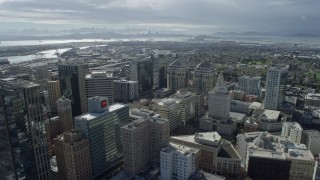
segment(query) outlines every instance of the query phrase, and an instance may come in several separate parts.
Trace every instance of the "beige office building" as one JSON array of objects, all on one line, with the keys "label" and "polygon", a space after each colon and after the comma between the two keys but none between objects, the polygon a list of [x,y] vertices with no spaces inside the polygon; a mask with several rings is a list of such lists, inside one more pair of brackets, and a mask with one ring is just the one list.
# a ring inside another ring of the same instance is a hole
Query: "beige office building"
[{"label": "beige office building", "polygon": [[112,73],[108,73],[101,71],[95,71],[90,74],[87,74],[85,78],[86,98],[97,96],[107,97],[108,99],[108,103],[111,104],[114,102],[114,96],[113,98],[114,90],[114,78]]},{"label": "beige office building", "polygon": [[224,79],[222,74],[220,74],[218,78],[218,81],[215,88],[211,91],[209,93],[209,103],[208,107],[209,111],[209,116],[219,120],[225,121],[226,120],[230,117],[230,112],[231,94],[228,90],[224,82]]},{"label": "beige office building", "polygon": [[160,99],[154,106],[153,104],[153,110],[161,115],[161,117],[165,118],[169,120],[170,132],[172,132],[176,130],[179,127],[183,125],[183,122],[181,118],[181,103],[180,105],[181,100],[170,98]]},{"label": "beige office building", "polygon": [[51,111],[49,112],[57,113],[57,100],[61,97],[60,88],[60,84],[58,80],[56,81],[44,81],[40,82],[41,86],[42,89],[48,91],[49,99],[49,103]]},{"label": "beige office building", "polygon": [[71,100],[68,99],[63,96],[63,97],[58,100],[57,103],[57,109],[62,133],[63,132],[71,130],[74,128],[74,124],[72,114]]},{"label": "beige office building", "polygon": [[67,131],[60,135],[55,139],[55,149],[58,168],[58,175],[60,180],[88,180],[92,179],[92,175],[89,144],[89,140],[85,139],[81,132],[71,131]]},{"label": "beige office building", "polygon": [[147,117],[138,119],[131,123],[122,127],[121,132],[123,146],[124,160],[124,167],[126,171],[133,175],[140,172],[148,163],[160,164],[160,152],[163,147],[167,146],[169,139],[169,124],[168,120],[152,117]]}]

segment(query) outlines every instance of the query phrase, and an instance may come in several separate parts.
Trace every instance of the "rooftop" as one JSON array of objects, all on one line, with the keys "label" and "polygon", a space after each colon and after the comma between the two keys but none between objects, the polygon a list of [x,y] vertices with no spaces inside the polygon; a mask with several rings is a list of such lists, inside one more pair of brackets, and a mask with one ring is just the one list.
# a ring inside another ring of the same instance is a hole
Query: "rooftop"
[{"label": "rooftop", "polygon": [[280,111],[273,110],[265,109],[262,115],[262,117],[265,117],[267,119],[278,119],[279,115],[280,115]]},{"label": "rooftop", "polygon": [[170,106],[176,104],[178,104],[182,101],[177,99],[171,98],[163,98],[165,99],[161,99],[158,103],[158,105],[165,106]]},{"label": "rooftop", "polygon": [[246,115],[246,114],[234,112],[230,112],[229,115],[230,113],[230,119],[234,122],[239,122],[244,120]]},{"label": "rooftop", "polygon": [[196,70],[200,68],[211,69],[213,70],[213,68],[211,64],[207,61],[204,61],[200,63],[196,66]]},{"label": "rooftop", "polygon": [[216,147],[217,146],[220,144],[221,136],[216,132],[206,132],[202,133],[197,133],[194,135],[190,135],[172,136],[169,138],[174,139],[180,140],[197,144],[199,144]]},{"label": "rooftop", "polygon": [[158,93],[166,92],[170,92],[172,91],[168,88],[162,88],[155,91]]},{"label": "rooftop", "polygon": [[113,74],[111,73],[106,73],[106,71],[94,71],[90,74],[88,74],[84,77],[87,79],[94,78],[112,78],[113,76]]},{"label": "rooftop", "polygon": [[320,132],[316,130],[304,130],[303,133],[305,133],[314,138],[320,138]]},{"label": "rooftop", "polygon": [[177,93],[172,95],[171,97],[174,98],[178,99],[182,99],[187,98],[193,95],[193,93],[189,91],[184,90],[180,90],[178,91],[177,92]]},{"label": "rooftop", "polygon": [[189,147],[181,145],[180,145],[170,142],[169,145],[161,150],[163,152],[169,153],[175,151],[180,153],[184,155],[185,156],[192,155],[190,154],[195,154],[199,152],[199,149]]},{"label": "rooftop", "polygon": [[318,93],[308,93],[305,98],[305,99],[312,100],[320,100],[320,94]]},{"label": "rooftop", "polygon": [[286,153],[286,157],[289,159],[295,159],[308,160],[312,160],[312,161],[314,160],[314,156],[312,154],[310,150],[304,149],[288,149],[288,153]]},{"label": "rooftop", "polygon": [[0,86],[4,87],[5,88],[23,87],[25,88],[30,87],[36,86],[39,84],[33,84],[35,83],[26,80],[15,78],[3,78],[5,79],[0,79]]},{"label": "rooftop", "polygon": [[252,102],[254,103],[250,103],[252,104],[248,107],[252,109],[257,109],[261,108],[262,104],[263,103],[256,102]]},{"label": "rooftop", "polygon": [[182,67],[183,66],[181,62],[180,63],[181,60],[179,58],[177,59],[170,64],[169,66],[172,67],[170,66]]},{"label": "rooftop", "polygon": [[149,121],[153,123],[162,124],[168,123],[170,122],[166,119],[159,118],[155,117],[141,117],[128,124],[124,126],[122,126],[122,128],[127,129],[131,129],[131,130],[135,129],[139,127],[139,124],[143,123],[145,121]]},{"label": "rooftop", "polygon": [[290,126],[290,128],[296,129],[303,130],[303,129],[299,123],[295,122],[284,122],[284,124],[286,124]]},{"label": "rooftop", "polygon": [[250,156],[269,158],[282,159],[296,159],[298,158],[306,160],[313,160],[314,158],[311,153],[310,150],[308,150],[304,144],[295,143],[291,142],[291,140],[287,138],[273,135],[267,132],[254,132],[250,133],[246,133],[238,136],[242,136],[245,137],[246,141],[249,142],[249,152]]},{"label": "rooftop", "polygon": [[121,104],[114,104],[110,106],[107,108],[109,109],[101,113],[87,113],[83,115],[80,115],[76,117],[75,118],[89,121],[94,119],[98,117],[112,112],[120,109],[126,106],[127,105]]},{"label": "rooftop", "polygon": [[273,158],[276,159],[286,159],[286,157],[284,153],[282,152],[277,152],[262,150],[254,149],[250,149],[249,151],[249,155],[255,157]]}]

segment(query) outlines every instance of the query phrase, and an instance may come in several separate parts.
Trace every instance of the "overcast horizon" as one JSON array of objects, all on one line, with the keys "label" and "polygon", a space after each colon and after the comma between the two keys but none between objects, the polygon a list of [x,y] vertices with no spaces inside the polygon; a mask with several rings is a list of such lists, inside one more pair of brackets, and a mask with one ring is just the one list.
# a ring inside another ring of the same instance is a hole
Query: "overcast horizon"
[{"label": "overcast horizon", "polygon": [[[40,31],[44,33],[61,32],[72,32],[73,29],[91,30],[87,27],[117,31],[118,30],[139,32],[149,29],[153,31],[166,32],[196,33],[233,32],[246,32],[250,31],[261,32],[298,33],[309,33],[319,34],[320,30],[320,12],[319,14],[320,1],[314,0],[271,0],[267,1],[247,0],[165,0],[158,1],[150,0],[76,0],[72,1],[54,0],[0,0],[0,34],[25,32],[29,29],[34,29],[34,33]],[[32,30],[28,33],[33,34]]]}]

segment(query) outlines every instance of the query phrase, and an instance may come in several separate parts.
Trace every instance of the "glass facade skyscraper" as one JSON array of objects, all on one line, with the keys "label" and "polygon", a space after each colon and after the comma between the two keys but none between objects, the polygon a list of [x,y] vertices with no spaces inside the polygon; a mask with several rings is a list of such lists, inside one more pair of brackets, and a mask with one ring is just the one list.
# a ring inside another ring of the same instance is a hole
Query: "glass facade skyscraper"
[{"label": "glass facade skyscraper", "polygon": [[62,64],[58,66],[58,72],[60,84],[60,89],[61,95],[71,100],[72,102],[72,108],[73,116],[77,116],[87,112],[87,108],[85,81],[85,76],[88,71],[88,65],[86,64]]},{"label": "glass facade skyscraper", "polygon": [[120,162],[123,158],[122,144],[121,140],[120,127],[130,122],[129,121],[129,106],[121,104],[116,104],[109,106],[107,104],[107,98],[99,97],[93,97],[88,99],[88,105],[89,113],[85,114],[75,117],[75,129],[82,131],[84,135],[88,138],[90,147],[90,151],[92,167],[92,173],[95,178],[114,166]]},{"label": "glass facade skyscraper", "polygon": [[47,121],[47,115],[45,106],[43,104],[43,93],[41,93],[39,85],[24,80],[12,78],[0,79],[0,163],[0,179],[49,179],[49,169],[48,150],[46,138],[45,125]]}]

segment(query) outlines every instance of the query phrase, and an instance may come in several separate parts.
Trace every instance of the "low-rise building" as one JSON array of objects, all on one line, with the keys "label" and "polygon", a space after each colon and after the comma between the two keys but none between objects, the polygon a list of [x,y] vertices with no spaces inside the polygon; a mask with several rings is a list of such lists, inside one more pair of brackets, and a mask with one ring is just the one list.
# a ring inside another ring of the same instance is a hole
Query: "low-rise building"
[{"label": "low-rise building", "polygon": [[320,107],[320,94],[314,93],[308,93],[305,97],[305,106],[313,106]]},{"label": "low-rise building", "polygon": [[224,175],[232,178],[242,176],[241,157],[230,142],[221,138],[221,136],[216,132],[207,132],[205,133],[197,133],[193,135],[171,136],[170,142],[187,147],[201,150],[200,151],[199,168],[205,171],[220,175]]},{"label": "low-rise building", "polygon": [[272,135],[267,132],[255,132],[251,133],[237,134],[237,144],[236,148],[240,155],[242,160],[245,165],[248,172],[248,176],[253,179],[258,179],[262,178],[269,179],[314,179],[315,175],[315,171],[316,163],[312,154],[310,150],[308,150],[304,144],[294,143],[288,138],[279,136]]},{"label": "low-rise building", "polygon": [[161,150],[160,155],[161,159],[160,164],[161,180],[175,179],[179,180],[183,180],[187,179],[193,174],[197,171],[199,158],[200,156],[200,150],[196,148],[186,147],[188,146],[179,145],[174,143],[170,143],[169,145]]},{"label": "low-rise building", "polygon": [[252,116],[253,117],[258,121],[256,121],[259,125],[259,130],[263,131],[274,132],[281,131],[282,129],[282,123],[286,121],[286,116],[282,114],[281,113],[280,111],[265,109],[258,109],[256,110],[255,110]]},{"label": "low-rise building", "polygon": [[256,123],[254,118],[252,118],[245,120],[244,125],[243,131],[244,130],[246,132],[254,132],[258,131],[258,123]]},{"label": "low-rise building", "polygon": [[236,130],[237,124],[241,124],[244,122],[245,118],[246,115],[244,114],[233,112],[229,112],[229,118],[225,120],[224,119],[214,118],[209,116],[208,113],[203,116],[199,121],[199,126],[201,130],[210,131],[216,131],[220,134],[228,136],[233,136],[233,135]]},{"label": "low-rise building", "polygon": [[234,112],[243,113],[249,115],[251,110],[250,107],[249,109],[251,103],[246,102],[237,100],[232,100],[230,104],[230,111]]}]

